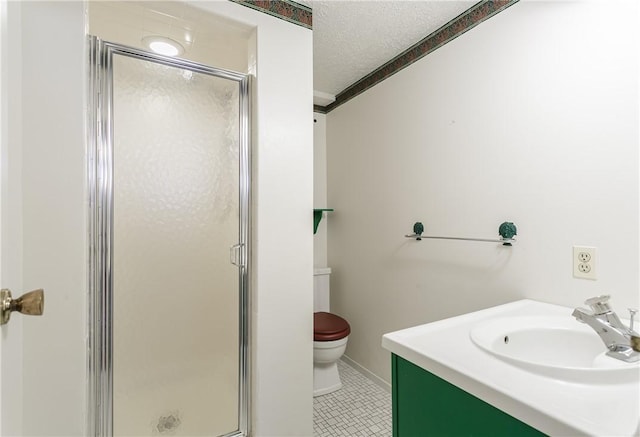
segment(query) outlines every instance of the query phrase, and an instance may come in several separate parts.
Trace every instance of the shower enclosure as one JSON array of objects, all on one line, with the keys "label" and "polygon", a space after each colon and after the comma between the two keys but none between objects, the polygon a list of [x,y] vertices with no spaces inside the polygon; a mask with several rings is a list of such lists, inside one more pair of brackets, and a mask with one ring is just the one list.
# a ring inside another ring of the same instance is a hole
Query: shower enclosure
[{"label": "shower enclosure", "polygon": [[90,108],[89,137],[90,253],[89,286],[90,290],[89,433],[98,436],[186,435],[193,436],[245,435],[248,431],[248,303],[250,159],[249,146],[249,76],[106,42],[94,37],[90,39],[91,77],[89,83]]}]

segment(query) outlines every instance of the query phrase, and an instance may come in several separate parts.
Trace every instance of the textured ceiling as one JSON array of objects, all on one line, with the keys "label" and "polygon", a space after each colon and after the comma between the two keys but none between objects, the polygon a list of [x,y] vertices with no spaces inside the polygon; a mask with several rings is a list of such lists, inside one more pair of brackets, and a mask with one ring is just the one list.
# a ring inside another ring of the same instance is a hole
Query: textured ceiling
[{"label": "textured ceiling", "polygon": [[476,4],[478,0],[463,1],[455,0],[325,0],[297,0],[313,9],[314,91],[336,95],[360,79]]}]

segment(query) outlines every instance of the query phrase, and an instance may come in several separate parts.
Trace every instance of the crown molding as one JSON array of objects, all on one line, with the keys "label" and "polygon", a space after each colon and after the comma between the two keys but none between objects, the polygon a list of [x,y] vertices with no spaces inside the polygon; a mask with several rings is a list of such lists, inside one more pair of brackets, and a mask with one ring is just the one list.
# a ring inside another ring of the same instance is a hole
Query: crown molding
[{"label": "crown molding", "polygon": [[275,17],[312,30],[312,9],[306,6],[290,0],[229,0],[236,3],[259,11],[271,15]]}]

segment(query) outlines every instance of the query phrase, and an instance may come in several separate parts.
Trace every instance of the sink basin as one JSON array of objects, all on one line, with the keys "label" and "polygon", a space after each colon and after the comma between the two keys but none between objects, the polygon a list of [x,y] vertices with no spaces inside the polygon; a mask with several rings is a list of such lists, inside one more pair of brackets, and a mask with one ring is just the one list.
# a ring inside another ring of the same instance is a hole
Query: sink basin
[{"label": "sink basin", "polygon": [[550,436],[639,436],[640,393],[638,377],[640,373],[639,364],[629,364],[605,355],[606,349],[599,337],[589,326],[579,323],[571,316],[573,308],[533,301],[526,299],[384,334],[381,344],[389,351]]},{"label": "sink basin", "polygon": [[638,380],[640,365],[636,363],[627,363],[606,355],[606,348],[597,334],[587,326],[578,322],[571,317],[553,316],[524,316],[520,317],[502,317],[483,322],[471,329],[470,334],[473,343],[485,351],[505,361],[529,371],[559,379],[581,382],[600,383],[612,383]]}]

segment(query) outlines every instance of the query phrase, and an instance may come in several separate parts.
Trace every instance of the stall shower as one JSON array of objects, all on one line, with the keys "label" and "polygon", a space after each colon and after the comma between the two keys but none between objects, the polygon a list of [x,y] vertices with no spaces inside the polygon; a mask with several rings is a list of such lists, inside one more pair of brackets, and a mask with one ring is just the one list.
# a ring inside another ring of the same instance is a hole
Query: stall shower
[{"label": "stall shower", "polygon": [[91,38],[91,113],[89,178],[91,231],[90,301],[91,337],[89,430],[96,435],[117,436],[168,435],[243,435],[248,429],[248,285],[250,156],[249,151],[249,79],[247,75]]}]

